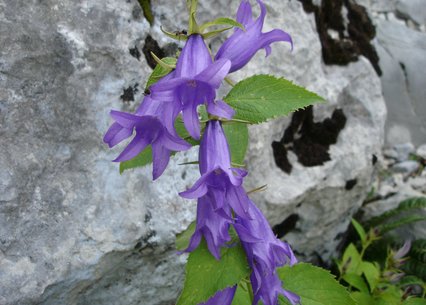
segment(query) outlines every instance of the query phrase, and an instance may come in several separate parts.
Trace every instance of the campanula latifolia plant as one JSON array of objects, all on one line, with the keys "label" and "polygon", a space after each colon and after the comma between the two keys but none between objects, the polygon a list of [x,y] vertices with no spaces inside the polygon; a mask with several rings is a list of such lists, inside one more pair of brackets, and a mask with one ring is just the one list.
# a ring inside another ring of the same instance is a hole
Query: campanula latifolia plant
[{"label": "campanula latifolia plant", "polygon": [[[187,230],[177,237],[178,253],[189,252],[184,288],[176,304],[181,305],[213,304],[234,305],[320,304],[349,305],[355,304],[345,289],[326,271],[308,264],[298,263],[290,245],[276,238],[263,214],[250,198],[243,186],[244,179],[248,174],[243,165],[248,142],[247,125],[261,123],[322,101],[319,96],[282,78],[268,75],[255,75],[236,84],[228,78],[230,74],[246,66],[257,52],[264,49],[267,56],[271,53],[273,44],[281,42],[287,43],[290,51],[293,47],[293,41],[289,34],[278,28],[264,34],[263,28],[267,12],[266,4],[261,0],[255,2],[241,1],[235,19],[224,17],[199,25],[196,18],[197,0],[188,0],[189,18],[188,30],[183,32],[170,32],[163,30],[166,35],[186,42],[178,57],[159,58],[152,54],[158,63],[147,83],[148,93],[134,114],[113,110],[110,115],[114,121],[103,139],[111,147],[127,139],[132,138],[125,148],[114,161],[121,162],[120,171],[152,163],[154,181],[163,174],[173,154],[199,145],[198,161],[200,177],[190,188],[178,194],[184,198],[197,200],[197,219]],[[228,30],[233,31],[214,55],[209,48],[206,40]],[[218,97],[218,90],[225,81],[233,86],[225,97]],[[260,13],[256,18],[252,10],[252,5],[258,6]]]}]

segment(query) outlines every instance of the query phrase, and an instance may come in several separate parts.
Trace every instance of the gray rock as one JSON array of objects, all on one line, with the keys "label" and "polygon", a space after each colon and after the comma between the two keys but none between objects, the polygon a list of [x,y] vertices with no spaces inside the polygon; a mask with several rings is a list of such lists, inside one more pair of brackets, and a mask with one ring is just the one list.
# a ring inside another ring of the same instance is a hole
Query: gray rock
[{"label": "gray rock", "polygon": [[407,174],[408,175],[412,174],[418,170],[420,166],[420,165],[417,161],[409,160],[408,161],[404,161],[393,165],[392,169],[394,172]]},{"label": "gray rock", "polygon": [[422,33],[411,29],[396,22],[377,20],[377,39],[375,44],[380,58],[380,66],[383,72],[381,79],[382,81],[383,92],[388,110],[388,117],[386,125],[387,135],[386,139],[388,144],[403,143],[410,142],[416,145],[425,143],[426,139],[426,104],[423,97],[426,96],[426,87],[423,80],[426,79],[426,70],[417,68],[426,64],[426,33]]},{"label": "gray rock", "polygon": [[401,144],[397,144],[393,146],[393,148],[397,155],[397,161],[401,162],[409,159],[410,154],[412,154],[415,152],[415,148],[413,144],[411,143],[405,143]]},{"label": "gray rock", "polygon": [[420,25],[425,24],[426,24],[426,9],[425,11],[426,4],[424,0],[399,0],[396,6],[396,11],[401,15],[406,18],[408,18]]},{"label": "gray rock", "polygon": [[[161,305],[173,303],[182,284],[184,257],[176,255],[173,244],[175,234],[182,231],[194,219],[195,203],[178,198],[177,193],[189,187],[199,176],[196,169],[177,165],[196,159],[196,149],[175,157],[162,177],[156,183],[151,183],[151,166],[119,175],[117,165],[109,162],[120,150],[109,151],[100,141],[111,121],[108,115],[110,108],[132,111],[141,99],[144,82],[150,72],[143,56],[138,60],[129,53],[129,49],[136,47],[141,50],[148,32],[163,46],[171,41],[160,34],[159,24],[172,31],[185,28],[186,19],[185,0],[170,7],[170,1],[160,0],[152,3],[156,21],[151,29],[141,15],[137,1],[96,0],[79,2],[50,0],[42,1],[0,1],[0,106],[1,146],[0,163],[0,300],[1,305],[54,304],[144,304]],[[280,139],[290,119],[282,119],[251,128],[252,139],[248,159],[250,174],[247,181],[247,188],[268,184],[269,190],[253,197],[264,210],[273,225],[280,223],[293,212],[300,215],[295,231],[286,236],[303,258],[321,257],[327,259],[333,254],[342,232],[346,230],[351,216],[360,206],[370,186],[373,154],[380,154],[386,110],[380,90],[380,84],[369,62],[363,58],[347,67],[327,67],[322,64],[320,43],[315,28],[314,16],[305,14],[299,2],[269,1],[266,28],[279,27],[291,33],[295,43],[295,51],[290,53],[288,44],[276,44],[268,61],[260,52],[248,68],[232,76],[236,79],[256,73],[266,73],[284,76],[326,97],[329,103],[314,108],[314,120],[321,123],[337,109],[342,109],[347,121],[335,144],[329,147],[330,160],[319,166],[303,167],[290,152],[293,171],[289,176],[276,166],[270,143]],[[236,11],[237,0],[200,1],[199,19],[204,21]],[[132,101],[120,101],[123,89],[139,87]],[[216,49],[223,37],[211,41]]]},{"label": "gray rock", "polygon": [[385,149],[383,152],[384,157],[391,159],[397,160],[398,158],[398,152],[394,149]]},{"label": "gray rock", "polygon": [[424,145],[419,146],[416,151],[416,155],[426,160],[426,144],[422,144]]}]

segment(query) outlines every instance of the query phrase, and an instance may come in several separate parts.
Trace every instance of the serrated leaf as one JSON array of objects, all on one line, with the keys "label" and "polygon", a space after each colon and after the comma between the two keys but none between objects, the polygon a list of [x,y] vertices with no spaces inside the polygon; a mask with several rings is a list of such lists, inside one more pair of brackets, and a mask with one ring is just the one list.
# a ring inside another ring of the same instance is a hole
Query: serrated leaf
[{"label": "serrated leaf", "polygon": [[369,293],[369,289],[363,278],[359,275],[351,273],[347,273],[342,277],[348,284],[357,289],[361,292],[365,293]]},{"label": "serrated leaf", "polygon": [[380,270],[378,266],[370,262],[365,262],[364,260],[361,264],[361,269],[369,285],[370,289],[370,291],[373,291],[376,287],[379,282],[380,278]]},{"label": "serrated leaf", "polygon": [[243,164],[249,142],[249,137],[247,125],[242,123],[231,123],[227,124],[223,124],[224,132],[229,144],[231,156],[231,162],[238,164]]},{"label": "serrated leaf", "polygon": [[426,284],[419,278],[415,276],[411,275],[408,276],[404,276],[399,282],[399,284],[401,287],[413,285],[417,285],[422,286]]},{"label": "serrated leaf", "polygon": [[191,223],[185,231],[176,235],[176,239],[175,246],[176,244],[176,249],[182,251],[186,249],[188,247],[190,239],[195,231],[196,226],[196,222],[195,221]]},{"label": "serrated leaf", "polygon": [[426,197],[413,197],[405,200],[400,203],[397,207],[386,212],[378,216],[372,218],[366,223],[370,226],[374,226],[384,222],[386,220],[403,212],[415,209],[419,209],[426,208]]},{"label": "serrated leaf", "polygon": [[426,216],[416,215],[409,215],[411,216],[404,217],[395,221],[384,224],[377,227],[381,234],[383,234],[390,231],[402,226],[410,224],[421,221],[425,221],[426,220]]},{"label": "serrated leaf", "polygon": [[[169,67],[163,65],[157,64],[150,76],[148,80],[146,85],[146,89],[149,89],[149,87],[171,72],[173,69]],[[162,59],[161,59],[166,65],[170,65],[171,66],[176,65],[177,59],[172,57],[166,57]]]},{"label": "serrated leaf", "polygon": [[284,78],[278,78],[268,75],[255,75],[236,84],[224,99],[236,112],[235,119],[239,119],[248,121],[252,123],[260,123],[280,116],[284,116],[296,110],[324,101],[320,96],[292,83]]},{"label": "serrated leaf", "polygon": [[230,26],[232,27],[236,27],[240,28],[244,30],[244,26],[240,23],[233,19],[229,18],[221,17],[222,18],[218,18],[213,21],[205,23],[204,24],[200,26],[200,31],[203,32],[208,28],[213,26],[224,25]]},{"label": "serrated leaf", "polygon": [[284,284],[284,288],[295,293],[301,297],[301,303],[304,305],[357,305],[350,296],[347,290],[337,282],[333,275],[328,271],[310,264],[300,263],[292,267],[286,266],[278,269],[278,273]]},{"label": "serrated leaf", "polygon": [[351,222],[352,224],[359,236],[362,242],[363,245],[366,241],[367,236],[365,231],[361,224],[354,219],[352,217]]},{"label": "serrated leaf", "polygon": [[250,273],[250,269],[248,265],[244,251],[239,243],[231,247],[223,247],[221,253],[221,260],[216,260],[211,254],[208,249],[205,241],[203,240],[195,251],[190,254],[188,260],[186,267],[186,275],[184,287],[176,305],[196,305],[205,302],[219,290],[238,284],[242,279],[247,277]]}]

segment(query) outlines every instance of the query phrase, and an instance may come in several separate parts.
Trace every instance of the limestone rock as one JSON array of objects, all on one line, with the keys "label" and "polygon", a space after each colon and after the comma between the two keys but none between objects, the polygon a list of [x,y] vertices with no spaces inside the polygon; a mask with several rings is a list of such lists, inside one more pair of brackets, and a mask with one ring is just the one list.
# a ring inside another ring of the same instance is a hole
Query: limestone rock
[{"label": "limestone rock", "polygon": [[[172,6],[165,0],[152,1],[156,20],[152,29],[144,19],[136,0],[46,1],[0,0],[0,148],[0,271],[0,304],[11,305],[43,304],[139,304],[161,305],[173,303],[182,284],[184,257],[176,255],[173,245],[175,234],[182,231],[195,217],[195,203],[177,197],[178,192],[190,186],[198,177],[198,170],[177,165],[197,158],[194,149],[173,159],[164,175],[156,183],[151,182],[151,166],[119,175],[117,165],[110,162],[121,148],[110,151],[102,143],[102,137],[111,121],[108,115],[110,108],[132,111],[142,98],[144,83],[150,71],[142,54],[148,32],[163,48],[172,41],[160,35],[160,25],[171,31],[185,29],[187,17],[184,0]],[[324,154],[323,165],[304,167],[295,153],[287,152],[293,170],[289,175],[279,168],[273,155],[272,142],[280,140],[291,119],[287,118],[250,128],[252,139],[247,160],[250,172],[247,188],[268,184],[269,191],[253,196],[273,225],[279,224],[292,213],[300,215],[295,230],[286,236],[302,258],[329,258],[334,252],[342,232],[346,230],[350,218],[361,204],[369,187],[375,155],[380,154],[385,113],[379,80],[369,62],[363,58],[347,67],[327,67],[322,64],[321,49],[313,15],[307,15],[298,1],[268,1],[267,30],[277,27],[290,32],[295,42],[293,53],[287,44],[276,44],[268,61],[260,51],[248,68],[232,76],[236,80],[255,73],[266,73],[284,76],[326,97],[329,103],[313,108],[312,121],[328,127],[328,119],[345,123],[343,128],[334,128],[331,142],[322,148]],[[237,11],[237,0],[200,1],[199,19],[205,21]],[[223,37],[210,41],[215,50]]]},{"label": "limestone rock", "polygon": [[426,144],[422,144],[424,145],[419,146],[416,151],[416,155],[420,157],[425,160],[426,160]]}]

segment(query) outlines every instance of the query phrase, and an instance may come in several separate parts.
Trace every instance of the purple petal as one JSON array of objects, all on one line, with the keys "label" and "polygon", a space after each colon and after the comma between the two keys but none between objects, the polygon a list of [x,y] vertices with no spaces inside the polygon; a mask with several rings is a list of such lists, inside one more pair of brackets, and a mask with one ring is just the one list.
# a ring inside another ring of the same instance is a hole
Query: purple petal
[{"label": "purple petal", "polygon": [[110,113],[111,117],[119,124],[124,127],[129,129],[133,129],[134,126],[141,121],[141,116],[134,115],[129,113],[112,110]]},{"label": "purple petal", "polygon": [[141,136],[136,135],[134,138],[123,151],[113,162],[120,162],[129,160],[137,156],[142,150],[146,148],[146,146],[150,144],[147,140],[147,139]]},{"label": "purple petal", "polygon": [[260,39],[259,40],[260,45],[267,50],[267,56],[269,55],[271,51],[269,45],[274,42],[285,41],[290,42],[292,50],[293,48],[293,44],[291,36],[287,33],[281,30],[277,29],[276,29],[266,33],[262,34]]},{"label": "purple petal", "polygon": [[170,158],[170,150],[169,150],[161,145],[161,144],[157,142],[152,144],[152,148],[153,170],[153,180],[157,180],[158,176],[159,178],[166,168]]},{"label": "purple petal", "polygon": [[219,167],[225,170],[230,169],[231,165],[229,148],[222,126],[220,122],[215,120],[210,120],[207,124],[203,137],[200,144],[199,161],[200,170],[201,174],[206,173]]},{"label": "purple petal", "polygon": [[245,26],[247,26],[253,22],[251,5],[249,1],[242,1],[238,9],[236,17],[237,22],[238,22],[244,25]]},{"label": "purple petal", "polygon": [[212,59],[209,51],[201,35],[193,34],[188,39],[181,53],[177,62],[175,72],[177,77],[183,77],[192,78],[208,67],[212,63]]},{"label": "purple petal", "polygon": [[208,113],[209,113],[216,116],[220,118],[231,119],[235,114],[235,112],[232,107],[231,108],[228,104],[221,100],[218,100],[207,104],[207,109]]},{"label": "purple petal", "polygon": [[198,305],[231,305],[232,302],[234,297],[237,286],[232,286],[234,287],[229,287],[217,292],[217,293],[206,302]]},{"label": "purple petal", "polygon": [[251,219],[251,217],[249,213],[248,214],[249,208],[249,207],[248,203],[250,199],[249,199],[244,190],[242,187],[232,187],[230,188],[229,188],[226,195],[228,200],[229,204],[238,216],[239,216],[243,218]]},{"label": "purple petal", "polygon": [[187,150],[192,147],[191,146],[190,144],[180,138],[176,137],[172,135],[167,132],[164,132],[164,133],[160,140],[161,144],[166,148],[170,150],[177,151],[183,151]]},{"label": "purple petal", "polygon": [[200,178],[191,188],[186,191],[179,193],[180,196],[184,198],[190,199],[194,199],[199,198],[203,196],[207,193],[208,189],[206,183],[206,181],[209,177],[210,173],[209,173],[200,177]]},{"label": "purple petal", "polygon": [[195,105],[191,107],[187,107],[183,109],[182,113],[184,125],[191,137],[197,140],[200,138],[200,125],[198,117],[197,106],[198,105]]},{"label": "purple petal", "polygon": [[404,257],[410,250],[411,246],[411,242],[410,240],[406,240],[404,244],[394,255],[394,259],[400,259]]},{"label": "purple petal", "polygon": [[103,139],[104,142],[107,143],[110,148],[116,145],[126,139],[130,137],[133,133],[133,127],[132,129],[128,129],[123,127],[115,121],[110,127],[106,133]]},{"label": "purple petal", "polygon": [[296,294],[287,290],[283,289],[283,295],[289,300],[292,305],[300,304],[300,297]]},{"label": "purple petal", "polygon": [[231,63],[228,59],[224,58],[216,61],[212,64],[209,66],[199,74],[196,77],[197,80],[202,81],[211,85],[212,87],[217,89],[228,73],[231,67]]}]

